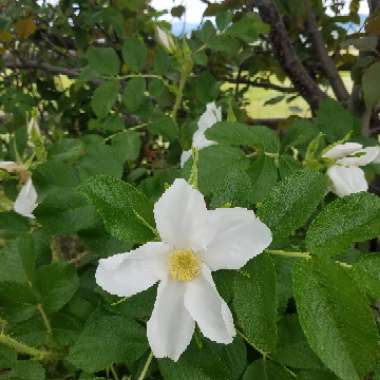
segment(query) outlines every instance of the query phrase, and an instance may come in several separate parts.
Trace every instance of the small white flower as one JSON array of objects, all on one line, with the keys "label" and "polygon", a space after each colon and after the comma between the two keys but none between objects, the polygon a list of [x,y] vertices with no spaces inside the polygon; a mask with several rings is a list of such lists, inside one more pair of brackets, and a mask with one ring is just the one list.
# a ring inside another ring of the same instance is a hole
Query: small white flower
[{"label": "small white flower", "polygon": [[363,148],[362,144],[348,142],[344,144],[338,144],[323,154],[321,157],[336,161],[326,172],[332,183],[332,191],[340,197],[346,196],[355,193],[368,190],[368,184],[364,172],[359,166],[365,166],[378,160],[380,155],[380,147],[371,147]]},{"label": "small white flower", "polygon": [[19,214],[29,218],[34,219],[33,212],[37,206],[37,192],[30,177],[23,186],[20,191],[15,201],[14,206],[14,211]]},{"label": "small white flower", "polygon": [[[201,116],[198,122],[198,130],[194,133],[192,141],[192,147],[196,148],[199,150],[206,147],[216,144],[214,141],[208,140],[205,136],[205,131],[210,128],[216,123],[222,121],[222,114],[221,107],[216,106],[215,102],[207,104],[205,112]],[[180,162],[182,168],[186,162],[191,156],[191,150],[187,150],[182,153]]]},{"label": "small white flower", "polygon": [[123,297],[129,297],[146,289],[159,282],[155,304],[151,317],[147,324],[147,336],[154,355],[158,358],[168,357],[177,361],[191,341],[196,322],[204,335],[215,342],[226,344],[231,343],[236,333],[231,312],[225,302],[220,296],[214,284],[211,272],[221,269],[238,269],[245,265],[249,260],[263,251],[270,245],[272,238],[270,229],[255,216],[254,212],[243,208],[224,208],[213,210],[207,210],[203,194],[191,187],[184,179],[176,179],[171,187],[165,191],[154,207],[154,217],[162,242],[149,242],[128,253],[122,253],[100,260],[96,273],[96,282],[107,292]]},{"label": "small white flower", "polygon": [[171,35],[167,30],[163,29],[158,26],[156,26],[156,33],[158,41],[169,53],[174,53],[175,49],[176,51],[176,46],[172,36]]}]

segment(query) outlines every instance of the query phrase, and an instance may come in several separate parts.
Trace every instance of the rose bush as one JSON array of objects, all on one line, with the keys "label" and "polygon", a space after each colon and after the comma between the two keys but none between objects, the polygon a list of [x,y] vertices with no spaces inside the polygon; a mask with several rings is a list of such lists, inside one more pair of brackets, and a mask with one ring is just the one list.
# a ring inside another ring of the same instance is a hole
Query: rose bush
[{"label": "rose bush", "polygon": [[[250,380],[356,380],[379,379],[380,223],[378,113],[378,69],[376,8],[372,9],[364,33],[349,38],[343,24],[358,21],[358,1],[351,1],[350,14],[342,17],[338,2],[330,4],[335,17],[328,14],[326,2],[272,1],[209,3],[206,13],[216,18],[204,22],[190,35],[176,38],[147,1],[61,1],[56,7],[44,2],[4,2],[0,19],[1,66],[0,104],[0,379],[25,380],[81,379]],[[290,117],[280,121],[251,119],[246,111],[246,90],[243,85],[277,89],[289,103],[300,95],[308,102],[311,117]],[[331,64],[351,69],[355,87],[350,95],[331,71]],[[321,90],[327,77],[335,97]],[[348,44],[355,45],[362,53],[343,51]],[[172,8],[173,17],[182,17],[182,6]],[[313,65],[314,49],[321,55],[320,65]]]}]

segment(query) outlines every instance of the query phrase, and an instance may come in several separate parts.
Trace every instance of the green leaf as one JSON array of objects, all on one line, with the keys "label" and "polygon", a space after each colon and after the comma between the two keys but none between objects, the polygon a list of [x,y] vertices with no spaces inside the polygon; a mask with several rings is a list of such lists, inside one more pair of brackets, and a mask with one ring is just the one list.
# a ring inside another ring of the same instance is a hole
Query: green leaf
[{"label": "green leaf", "polygon": [[101,84],[95,91],[93,97],[91,101],[91,106],[94,112],[97,117],[102,118],[106,117],[112,108],[116,101],[118,96],[119,90],[119,82],[111,80]]},{"label": "green leaf", "polygon": [[81,369],[90,372],[95,372],[105,369],[113,363],[125,363],[129,366],[142,356],[148,349],[145,330],[140,324],[124,316],[107,314],[97,310],[86,323],[83,330],[69,352],[68,359],[72,364]]},{"label": "green leaf", "polygon": [[124,129],[125,127],[123,119],[121,117],[114,115],[110,115],[104,119],[90,119],[88,123],[88,129],[90,130],[94,130],[104,132],[102,131],[113,133],[115,133]]},{"label": "green leaf", "polygon": [[316,369],[318,370],[323,369],[323,364],[309,346],[299,324],[296,315],[288,315],[280,321],[278,325],[279,331],[278,345],[272,356],[272,359],[284,366],[291,367],[298,369]]},{"label": "green leaf", "polygon": [[143,102],[144,98],[145,84],[145,79],[140,77],[130,79],[126,85],[123,97],[123,101],[128,111],[133,112],[137,110]]},{"label": "green leaf", "polygon": [[28,231],[30,226],[28,220],[24,217],[13,212],[0,212],[0,239],[11,239],[16,237]]},{"label": "green leaf", "polygon": [[222,185],[218,190],[214,192],[210,206],[213,208],[223,207],[226,204],[230,204],[234,206],[247,207],[252,204],[252,186],[250,177],[246,173],[242,172],[233,171],[229,173],[226,173],[224,181]]},{"label": "green leaf", "polygon": [[313,139],[317,137],[320,132],[316,126],[310,121],[306,119],[296,118],[292,123],[283,140],[283,144],[286,150],[290,147],[302,147],[306,148],[306,147]]},{"label": "green leaf", "polygon": [[144,43],[140,40],[136,38],[127,38],[122,48],[122,53],[123,59],[127,66],[128,70],[135,71],[135,72],[142,71],[145,65],[147,54],[147,49]]},{"label": "green leaf", "polygon": [[164,380],[238,380],[240,377],[246,365],[246,349],[244,344],[238,337],[232,344],[226,345],[222,345],[203,340],[200,348],[193,342],[176,363],[168,359],[162,359],[158,361],[159,368]]},{"label": "green leaf", "polygon": [[85,194],[102,217],[106,228],[117,239],[129,241],[133,243],[142,243],[154,238],[154,234],[152,230],[154,224],[153,213],[153,205],[146,196],[131,185],[118,179],[109,176],[101,175],[92,178],[80,186],[81,193]]},{"label": "green leaf", "polygon": [[269,360],[260,359],[253,362],[247,369],[243,377],[243,380],[293,380],[293,377],[283,368],[277,364]]},{"label": "green leaf", "polygon": [[12,322],[16,323],[27,320],[33,316],[37,311],[36,307],[38,300],[34,291],[29,284],[6,281],[2,281],[0,284],[0,299],[2,315],[1,316],[8,322],[12,323]]},{"label": "green leaf", "polygon": [[136,160],[139,156],[141,147],[141,141],[140,134],[135,131],[125,131],[125,132],[118,134],[111,139],[112,143],[112,147],[114,151],[118,156],[122,162],[127,161],[132,161]]},{"label": "green leaf", "polygon": [[293,174],[299,170],[302,169],[302,164],[297,160],[290,155],[286,154],[281,154],[278,162],[278,166],[279,172],[281,179],[283,179],[292,174]]},{"label": "green leaf", "polygon": [[79,286],[79,279],[76,270],[72,265],[62,262],[58,262],[37,268],[36,277],[35,285],[39,292],[41,298],[41,302],[47,313],[52,313],[57,311],[62,308],[65,304],[69,302]]},{"label": "green leaf", "polygon": [[8,281],[11,282],[24,283],[24,284],[32,281],[34,275],[35,263],[37,255],[32,237],[29,235],[22,235],[0,251],[0,282]]},{"label": "green leaf", "polygon": [[361,129],[361,122],[353,116],[348,110],[346,110],[342,104],[330,98],[326,98],[321,102],[315,124],[318,129],[326,135],[328,142],[333,143],[343,138],[350,132],[359,132]]},{"label": "green leaf", "polygon": [[258,38],[259,34],[265,34],[270,31],[270,27],[262,21],[258,15],[254,13],[246,13],[242,19],[232,24],[232,26],[228,29],[227,33],[233,37],[237,37],[244,41],[248,43],[255,41]]},{"label": "green leaf", "polygon": [[[78,161],[77,166],[80,179],[83,180],[89,177],[100,174],[105,174],[120,178],[122,177],[124,162],[111,146],[107,145],[103,139],[93,135],[88,135],[82,140],[85,140],[86,154]],[[92,137],[96,137],[93,140]]]},{"label": "green leaf", "polygon": [[379,102],[380,98],[380,89],[377,84],[380,77],[380,62],[377,62],[368,67],[364,72],[362,78],[362,86],[364,97],[365,102],[368,109],[370,110]]},{"label": "green leaf", "polygon": [[297,373],[297,379],[300,380],[339,380],[333,373],[325,371],[321,371],[309,370],[307,371],[301,371]]},{"label": "green leaf", "polygon": [[217,80],[211,73],[207,71],[203,71],[203,72],[197,79],[193,79],[192,84],[194,87],[194,91],[196,99],[203,104],[213,101],[217,98],[220,88],[220,84]]},{"label": "green leaf", "polygon": [[17,352],[12,349],[5,346],[0,346],[0,367],[3,368],[10,368],[17,360]]},{"label": "green leaf", "polygon": [[14,380],[46,380],[46,375],[45,370],[40,363],[29,360],[18,360],[13,366],[7,378]]},{"label": "green leaf", "polygon": [[120,65],[119,57],[118,56],[114,49],[109,47],[105,48],[97,47],[91,47],[86,51],[86,56],[89,63],[90,68],[100,74],[104,75],[111,76],[115,75],[119,73]]},{"label": "green leaf", "polygon": [[[202,193],[206,195],[209,195],[220,190],[224,186],[226,173],[230,173],[234,172],[239,173],[246,171],[249,165],[249,161],[240,149],[232,147],[215,145],[202,149],[199,153],[199,186]],[[189,160],[185,166],[185,170],[190,171],[192,160]]]},{"label": "green leaf", "polygon": [[275,268],[271,257],[265,254],[261,254],[248,263],[241,271],[240,275],[235,276],[233,291],[233,307],[236,317],[236,321],[246,338],[256,347],[261,351],[268,353],[274,351],[277,341],[277,328],[276,324],[277,316],[277,294]]},{"label": "green leaf", "polygon": [[233,145],[239,145],[252,146],[266,152],[275,153],[279,151],[280,144],[278,136],[274,131],[266,127],[260,126],[250,126],[237,122],[219,122],[205,132],[206,137],[211,140],[222,144]]},{"label": "green leaf", "polygon": [[352,270],[350,271],[350,275],[352,275],[356,282],[358,286],[374,300],[380,299],[380,253],[374,253],[363,257],[357,262],[353,266]]},{"label": "green leaf", "polygon": [[251,190],[250,199],[252,203],[256,203],[264,199],[276,184],[278,179],[278,173],[277,169],[274,159],[263,154],[260,154],[253,162],[248,171],[251,181]]},{"label": "green leaf", "polygon": [[377,342],[379,338],[371,310],[365,299],[345,270],[337,264],[319,259],[311,259],[297,263],[293,271],[294,291],[300,322],[310,345],[327,367],[344,380],[360,380],[370,373],[374,368],[377,361],[379,351]]},{"label": "green leaf", "polygon": [[35,212],[36,217],[43,225],[45,231],[51,234],[66,234],[75,232],[92,227],[100,222],[93,206],[89,205],[84,197],[77,193],[75,189],[71,188],[61,189],[57,188],[52,190],[51,190],[44,200],[38,207]]},{"label": "green leaf", "polygon": [[380,227],[380,198],[373,194],[362,192],[338,199],[332,202],[323,209],[314,220],[307,233],[306,238],[307,249],[319,256],[333,256],[343,252],[350,247],[352,243],[366,241],[379,235]]},{"label": "green leaf", "polygon": [[258,207],[258,215],[262,221],[268,225],[276,239],[284,238],[288,236],[293,232],[304,225],[307,220],[317,207],[325,195],[326,187],[326,181],[325,176],[315,171],[307,170],[301,170],[287,177],[277,185],[273,189]]},{"label": "green leaf", "polygon": [[149,124],[148,128],[151,133],[161,135],[165,138],[170,141],[173,141],[178,138],[179,132],[178,126],[177,125],[173,120],[173,119],[167,116],[165,116],[160,119]]}]

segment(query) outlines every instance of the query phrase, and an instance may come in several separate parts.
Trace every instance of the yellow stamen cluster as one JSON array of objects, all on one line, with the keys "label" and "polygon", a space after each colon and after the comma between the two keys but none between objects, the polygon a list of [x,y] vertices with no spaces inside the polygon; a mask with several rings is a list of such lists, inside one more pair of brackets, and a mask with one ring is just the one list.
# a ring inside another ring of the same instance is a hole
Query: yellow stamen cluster
[{"label": "yellow stamen cluster", "polygon": [[170,275],[173,280],[184,281],[189,281],[193,279],[199,275],[200,271],[200,261],[198,257],[194,253],[192,250],[174,250],[169,256],[169,271]]}]

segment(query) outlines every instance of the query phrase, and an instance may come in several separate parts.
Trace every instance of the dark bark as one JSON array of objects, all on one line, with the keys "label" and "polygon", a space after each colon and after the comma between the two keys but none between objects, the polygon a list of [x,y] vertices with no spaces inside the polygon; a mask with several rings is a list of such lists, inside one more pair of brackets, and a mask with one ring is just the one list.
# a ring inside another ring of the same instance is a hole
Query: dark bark
[{"label": "dark bark", "polygon": [[327,78],[337,99],[346,105],[349,98],[349,94],[345,86],[334,61],[329,55],[327,50],[325,44],[323,37],[319,29],[314,12],[309,1],[307,3],[308,10],[307,19],[306,23],[307,27],[307,31],[311,39],[313,47],[314,47],[316,56],[320,64],[320,66]]},{"label": "dark bark", "polygon": [[296,92],[295,88],[291,87],[283,86],[275,84],[270,82],[264,81],[258,81],[240,77],[234,78],[227,77],[223,77],[222,80],[230,83],[241,84],[245,84],[254,87],[277,91],[285,93],[293,94]]},{"label": "dark bark", "polygon": [[309,74],[299,58],[291,42],[283,20],[274,1],[272,0],[257,0],[253,3],[258,7],[261,18],[271,26],[270,39],[274,52],[281,65],[296,89],[305,99],[309,104],[314,114],[319,107],[320,102],[327,96],[321,90],[318,85]]}]

